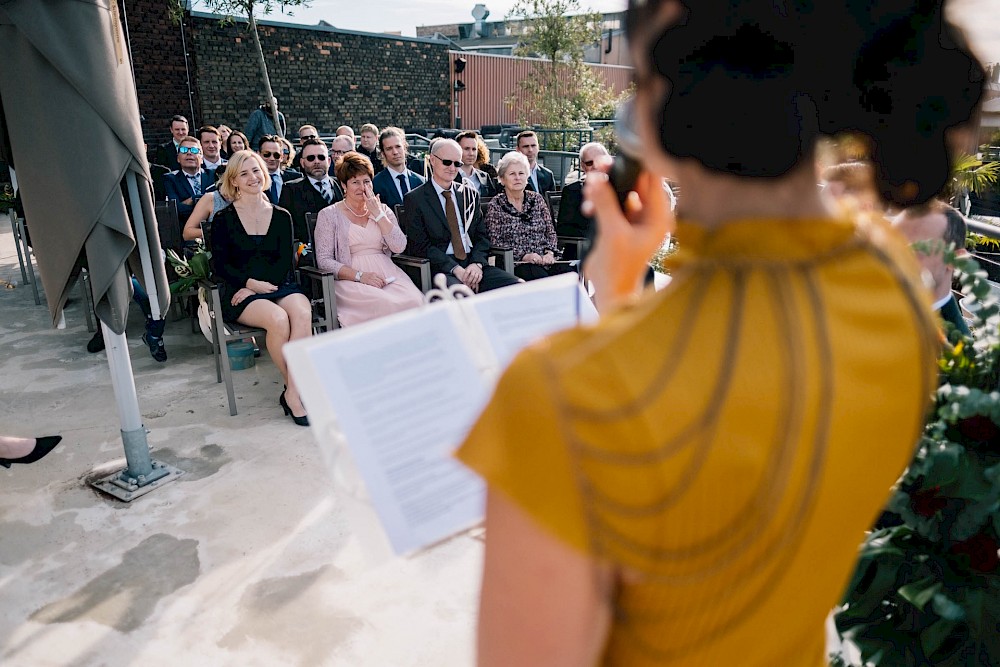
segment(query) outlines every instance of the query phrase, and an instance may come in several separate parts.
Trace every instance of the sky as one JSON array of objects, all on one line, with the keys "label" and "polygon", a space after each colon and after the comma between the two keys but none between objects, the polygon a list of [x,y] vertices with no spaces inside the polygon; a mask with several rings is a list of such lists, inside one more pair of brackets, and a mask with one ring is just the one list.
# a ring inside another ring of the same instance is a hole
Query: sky
[{"label": "sky", "polygon": [[[294,16],[288,17],[277,11],[267,18],[290,23],[317,24],[321,19],[339,28],[371,32],[400,32],[404,35],[415,35],[415,26],[472,22],[471,12],[477,0],[361,0],[355,3],[344,0],[312,0],[308,8],[293,8]],[[1000,0],[949,0],[953,20],[965,29],[980,58],[988,62],[1000,62]],[[606,12],[619,11],[625,8],[627,0],[580,0],[581,9]],[[483,0],[490,14],[487,20],[502,20],[516,0]],[[205,11],[204,6],[199,0],[195,0],[194,9]],[[280,7],[280,0],[274,3]]]}]

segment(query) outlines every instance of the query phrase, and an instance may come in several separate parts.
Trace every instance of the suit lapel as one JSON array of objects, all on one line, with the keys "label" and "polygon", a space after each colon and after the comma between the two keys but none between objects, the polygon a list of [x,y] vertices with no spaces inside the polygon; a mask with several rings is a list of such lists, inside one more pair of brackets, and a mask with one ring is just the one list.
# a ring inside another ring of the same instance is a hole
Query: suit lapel
[{"label": "suit lapel", "polygon": [[442,199],[431,181],[426,181],[427,190],[426,201],[436,218],[446,231],[448,231],[448,224],[444,212]]}]

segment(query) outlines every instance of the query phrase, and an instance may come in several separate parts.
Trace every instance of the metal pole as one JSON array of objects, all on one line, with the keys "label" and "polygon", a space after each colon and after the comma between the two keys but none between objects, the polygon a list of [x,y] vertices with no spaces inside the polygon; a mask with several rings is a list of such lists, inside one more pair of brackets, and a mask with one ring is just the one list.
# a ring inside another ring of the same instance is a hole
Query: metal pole
[{"label": "metal pole", "polygon": [[159,306],[159,301],[156,283],[152,267],[152,261],[150,255],[144,215],[141,206],[135,172],[130,169],[126,173],[126,184],[133,216],[133,222],[137,239],[140,260],[146,284],[146,291],[149,296],[152,319],[157,320],[163,319]]}]

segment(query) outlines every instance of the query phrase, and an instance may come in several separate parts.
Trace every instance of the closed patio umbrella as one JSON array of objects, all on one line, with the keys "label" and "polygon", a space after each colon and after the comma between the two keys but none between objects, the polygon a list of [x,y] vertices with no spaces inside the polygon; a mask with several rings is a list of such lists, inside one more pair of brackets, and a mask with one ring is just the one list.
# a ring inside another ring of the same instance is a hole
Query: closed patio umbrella
[{"label": "closed patio umbrella", "polygon": [[141,494],[140,489],[171,474],[167,467],[150,460],[124,334],[131,292],[128,262],[146,286],[155,320],[169,307],[169,290],[161,256],[129,54],[114,0],[0,0],[0,103],[6,128],[0,146],[4,158],[16,167],[19,189],[53,323],[58,321],[81,256],[86,257],[96,308],[104,333],[128,465],[114,485],[122,490],[106,489],[127,500]]}]

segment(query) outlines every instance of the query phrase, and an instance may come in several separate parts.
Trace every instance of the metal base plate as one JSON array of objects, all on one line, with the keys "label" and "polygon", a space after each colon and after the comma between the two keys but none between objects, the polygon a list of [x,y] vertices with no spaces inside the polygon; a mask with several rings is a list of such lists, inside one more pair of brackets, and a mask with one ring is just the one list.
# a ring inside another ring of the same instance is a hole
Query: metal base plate
[{"label": "metal base plate", "polygon": [[142,485],[134,484],[123,484],[121,478],[122,474],[127,468],[120,469],[111,474],[90,482],[92,486],[122,501],[130,502],[174,480],[183,475],[184,471],[157,460],[153,460],[152,464],[155,472],[160,476]]}]

